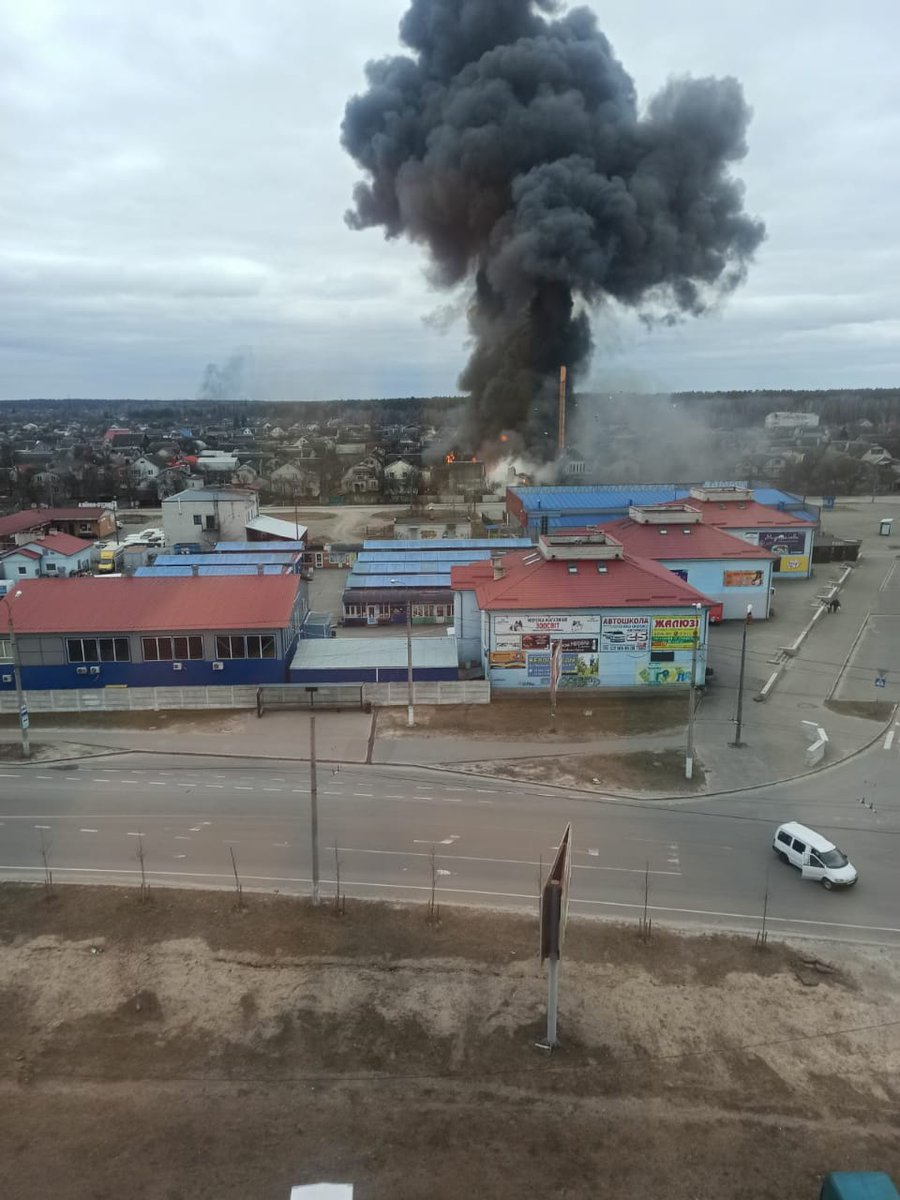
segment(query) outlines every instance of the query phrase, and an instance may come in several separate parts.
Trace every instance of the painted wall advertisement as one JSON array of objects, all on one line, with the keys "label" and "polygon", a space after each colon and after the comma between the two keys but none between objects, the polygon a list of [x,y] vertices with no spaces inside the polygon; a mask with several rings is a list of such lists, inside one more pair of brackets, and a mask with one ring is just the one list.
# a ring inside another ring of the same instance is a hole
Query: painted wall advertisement
[{"label": "painted wall advertisement", "polygon": [[601,652],[627,651],[636,652],[646,652],[649,643],[650,625],[650,617],[625,615],[624,616],[607,616],[602,619],[600,647]]},{"label": "painted wall advertisement", "polygon": [[650,663],[636,670],[635,679],[637,683],[658,686],[690,683],[690,665],[667,663]]},{"label": "painted wall advertisement", "polygon": [[[594,638],[563,638],[558,640],[560,647],[560,672],[559,687],[564,688],[599,686],[599,673],[598,640]],[[549,649],[532,653],[527,654],[527,673],[529,678],[550,680],[551,667],[551,653]]]},{"label": "painted wall advertisement", "polygon": [[571,614],[513,614],[497,614],[494,618],[494,631],[496,635],[517,633],[524,634],[597,634],[600,630],[600,616],[594,616]]},{"label": "painted wall advertisement", "polygon": [[668,651],[691,650],[699,633],[700,620],[698,616],[672,617],[652,617],[651,651]]},{"label": "painted wall advertisement", "polygon": [[762,586],[764,581],[764,572],[760,570],[725,570],[723,574],[723,587],[738,587],[742,588]]}]

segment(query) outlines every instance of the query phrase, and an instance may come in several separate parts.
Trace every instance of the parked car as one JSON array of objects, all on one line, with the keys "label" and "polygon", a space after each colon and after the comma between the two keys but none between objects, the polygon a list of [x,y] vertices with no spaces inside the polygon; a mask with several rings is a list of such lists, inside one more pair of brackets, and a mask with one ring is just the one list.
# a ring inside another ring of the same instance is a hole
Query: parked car
[{"label": "parked car", "polygon": [[858,881],[858,873],[845,854],[837,846],[822,835],[797,822],[787,822],[777,828],[772,844],[775,854],[783,861],[799,869],[803,878],[820,881],[826,889],[851,886]]}]

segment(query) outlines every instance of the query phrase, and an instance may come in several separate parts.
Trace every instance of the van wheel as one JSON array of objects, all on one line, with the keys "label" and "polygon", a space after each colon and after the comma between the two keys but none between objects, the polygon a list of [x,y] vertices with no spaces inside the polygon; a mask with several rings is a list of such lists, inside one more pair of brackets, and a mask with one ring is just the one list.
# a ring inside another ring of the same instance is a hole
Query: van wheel
[{"label": "van wheel", "polygon": [[832,881],[826,878],[822,878],[822,886],[827,890],[832,890],[833,886]]}]

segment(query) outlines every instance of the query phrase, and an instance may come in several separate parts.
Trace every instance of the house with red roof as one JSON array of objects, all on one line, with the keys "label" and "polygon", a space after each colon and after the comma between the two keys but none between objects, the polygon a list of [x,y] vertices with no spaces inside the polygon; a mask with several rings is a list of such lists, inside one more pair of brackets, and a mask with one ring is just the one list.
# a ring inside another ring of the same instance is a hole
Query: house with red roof
[{"label": "house with red roof", "polygon": [[[254,685],[287,683],[289,663],[307,610],[305,582],[297,574],[268,576],[149,578],[91,576],[53,580],[45,578],[24,580],[7,593],[9,615],[14,623],[25,691],[75,688]],[[0,691],[13,689],[12,672],[0,670]]]},{"label": "house with red roof", "polygon": [[625,546],[604,530],[559,530],[541,536],[536,547],[451,569],[460,663],[481,664],[492,687],[515,689],[549,689],[552,663],[558,671],[558,687],[565,689],[629,689],[690,684],[692,663],[697,684],[705,681],[709,616],[714,602],[660,564],[630,554]]},{"label": "house with red roof", "polygon": [[773,568],[778,559],[771,551],[702,521],[702,515],[695,504],[681,502],[673,504],[632,506],[628,517],[603,525],[604,532],[619,540],[629,554],[658,563],[721,605],[722,619],[745,619],[749,611],[754,619],[765,619],[770,615]]},{"label": "house with red roof", "polygon": [[34,538],[43,536],[48,533],[63,532],[73,536],[96,540],[112,534],[116,528],[116,518],[113,510],[103,506],[86,505],[66,508],[42,507],[31,508],[0,517],[0,548],[10,548],[18,544],[26,544]]},{"label": "house with red roof", "polygon": [[686,504],[699,513],[702,522],[771,552],[776,558],[772,574],[787,578],[808,578],[811,573],[815,523],[788,510],[759,503],[755,500],[751,489],[736,485],[692,487],[687,498],[668,502],[669,508]]},{"label": "house with red roof", "polygon": [[91,566],[92,543],[65,533],[52,533],[0,554],[0,577],[9,580],[45,577],[61,578],[89,573]]}]

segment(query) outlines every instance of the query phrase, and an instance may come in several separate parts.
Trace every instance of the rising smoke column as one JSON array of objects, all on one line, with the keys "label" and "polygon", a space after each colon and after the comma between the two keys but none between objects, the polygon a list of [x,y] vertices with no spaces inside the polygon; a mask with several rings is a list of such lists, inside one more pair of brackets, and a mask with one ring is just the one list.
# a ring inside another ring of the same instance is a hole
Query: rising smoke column
[{"label": "rising smoke column", "polygon": [[592,344],[587,309],[610,299],[664,320],[702,312],[712,298],[730,291],[743,279],[747,261],[764,236],[763,226],[743,213],[743,186],[729,174],[729,164],[743,157],[749,112],[735,79],[672,80],[639,114],[634,85],[587,8],[558,16],[552,0],[414,0],[401,22],[400,37],[412,53],[367,63],[368,91],[348,101],[342,128],[342,143],[368,177],[357,185],[347,221],[355,229],[383,225],[387,237],[405,236],[428,246],[436,286],[472,285],[468,316],[474,347],[459,384],[470,395],[468,435],[476,446],[505,430],[518,431],[533,454],[548,458],[555,449],[556,375],[563,362],[576,377],[588,362]]}]

